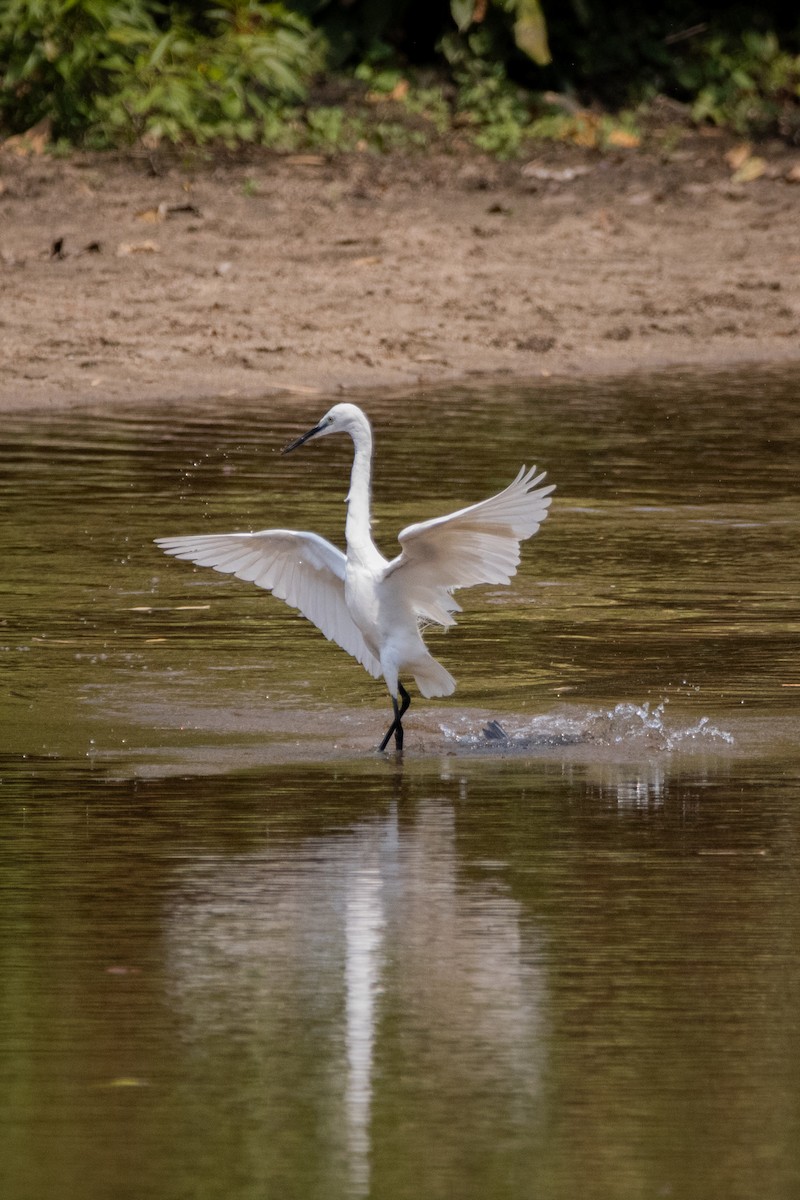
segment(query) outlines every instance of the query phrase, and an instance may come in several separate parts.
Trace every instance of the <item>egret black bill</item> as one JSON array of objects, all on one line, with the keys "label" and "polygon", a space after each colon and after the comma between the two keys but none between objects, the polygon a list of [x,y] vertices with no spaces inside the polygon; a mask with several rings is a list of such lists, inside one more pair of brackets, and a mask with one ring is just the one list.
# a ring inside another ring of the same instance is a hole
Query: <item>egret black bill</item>
[{"label": "egret black bill", "polygon": [[318,424],[310,430],[284,446],[281,452],[283,454],[291,452],[309,440],[321,431],[322,425]]}]

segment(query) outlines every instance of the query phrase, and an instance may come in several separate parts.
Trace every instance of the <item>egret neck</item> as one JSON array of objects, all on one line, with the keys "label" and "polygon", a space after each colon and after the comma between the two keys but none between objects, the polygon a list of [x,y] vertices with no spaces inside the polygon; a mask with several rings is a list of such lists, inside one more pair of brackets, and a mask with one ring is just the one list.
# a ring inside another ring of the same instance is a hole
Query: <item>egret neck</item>
[{"label": "egret neck", "polygon": [[354,444],[354,457],[351,471],[350,486],[346,499],[348,505],[345,532],[348,551],[348,561],[373,568],[377,561],[384,561],[371,536],[371,468],[373,449],[373,442],[370,424],[364,415],[359,412],[360,420],[352,422],[349,432]]}]

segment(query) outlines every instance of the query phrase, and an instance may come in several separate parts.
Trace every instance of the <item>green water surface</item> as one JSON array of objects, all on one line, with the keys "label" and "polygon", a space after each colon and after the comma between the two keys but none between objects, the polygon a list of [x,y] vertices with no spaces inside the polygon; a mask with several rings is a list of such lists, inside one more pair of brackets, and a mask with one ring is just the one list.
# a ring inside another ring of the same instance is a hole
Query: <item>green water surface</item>
[{"label": "green water surface", "polygon": [[[373,752],[390,715],[383,687],[279,602],[255,588],[162,556],[153,536],[270,527],[309,528],[341,542],[350,447],[333,439],[281,459],[278,447],[318,419],[328,402],[282,401],[108,414],[87,411],[6,419],[0,475],[0,1195],[8,1200],[300,1200],[375,1197],[381,1200],[644,1200],[790,1200],[800,1194],[800,958],[798,694],[800,418],[793,381],[776,373],[462,389],[365,401],[376,428],[375,537],[390,552],[398,528],[492,494],[534,460],[559,487],[549,520],[527,546],[514,586],[463,594],[458,629],[428,639],[460,685],[451,699],[411,705],[403,761]],[[500,720],[511,739],[494,747],[480,733],[487,719]]]}]

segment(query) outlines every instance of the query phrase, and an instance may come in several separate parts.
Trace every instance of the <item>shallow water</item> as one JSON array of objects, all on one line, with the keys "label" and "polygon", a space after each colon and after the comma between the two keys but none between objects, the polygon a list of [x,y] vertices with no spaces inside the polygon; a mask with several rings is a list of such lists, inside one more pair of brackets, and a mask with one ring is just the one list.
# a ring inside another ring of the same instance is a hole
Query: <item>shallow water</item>
[{"label": "shallow water", "polygon": [[460,683],[455,697],[411,706],[403,763],[373,753],[390,714],[381,686],[283,606],[255,588],[164,558],[151,542],[157,535],[292,525],[340,539],[349,455],[334,439],[283,460],[276,450],[325,406],[269,401],[218,417],[211,408],[108,415],[83,412],[6,422],[0,490],[2,569],[0,803],[3,902],[0,913],[0,1194],[14,1199],[136,1197],[648,1197],[795,1197],[800,1187],[797,685],[800,423],[792,381],[764,374],[476,390],[380,399],[367,405],[377,428],[376,535],[387,551],[401,526],[492,493],[534,458],[559,487],[550,518],[526,549],[514,587],[464,594],[458,629],[428,639]]}]

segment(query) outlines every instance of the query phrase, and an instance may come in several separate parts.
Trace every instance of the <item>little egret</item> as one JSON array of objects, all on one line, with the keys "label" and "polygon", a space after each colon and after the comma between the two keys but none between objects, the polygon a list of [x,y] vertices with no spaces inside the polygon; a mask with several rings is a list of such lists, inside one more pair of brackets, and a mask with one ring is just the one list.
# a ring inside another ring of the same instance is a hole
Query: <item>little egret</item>
[{"label": "little egret", "polygon": [[168,554],[255,583],[291,605],[352,656],[375,678],[384,677],[395,715],[378,749],[384,751],[393,734],[397,751],[403,747],[403,718],[411,699],[400,679],[400,672],[412,674],[423,697],[449,695],[455,690],[455,679],[429,654],[420,631],[430,621],[447,628],[455,623],[453,614],[462,610],[451,594],[457,589],[483,584],[508,584],[520,561],[520,542],[536,533],[547,514],[554,485],[536,487],[545,476],[523,466],[512,483],[497,495],[445,516],[408,526],[399,535],[401,553],[388,561],[377,548],[371,536],[372,429],[364,411],[351,403],[336,403],[316,426],[284,447],[285,454],[312,440],[338,433],[350,434],[354,448],[345,530],[346,554],[315,533],[278,529],[251,532],[158,538],[155,542]]}]

